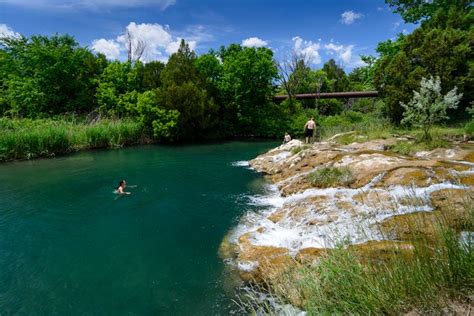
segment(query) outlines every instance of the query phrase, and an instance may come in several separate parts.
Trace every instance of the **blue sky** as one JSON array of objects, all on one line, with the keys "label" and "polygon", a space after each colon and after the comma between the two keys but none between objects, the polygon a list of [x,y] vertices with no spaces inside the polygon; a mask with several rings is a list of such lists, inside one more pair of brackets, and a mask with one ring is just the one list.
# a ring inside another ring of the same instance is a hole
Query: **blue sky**
[{"label": "blue sky", "polygon": [[0,0],[0,34],[13,35],[20,33],[27,36],[35,34],[50,35],[56,33],[73,35],[79,43],[106,54],[109,59],[121,59],[125,58],[124,33],[127,29],[134,39],[146,42],[145,60],[157,59],[165,61],[171,53],[175,51],[181,38],[186,39],[199,54],[232,43],[238,43],[249,46],[266,46],[272,48],[278,61],[290,57],[293,51],[302,52],[309,56],[313,67],[318,68],[330,58],[335,58],[339,64],[349,70],[361,64],[359,55],[374,54],[377,43],[395,37],[400,32],[411,32],[415,26],[403,22],[399,15],[392,13],[383,0],[252,0],[96,0]]}]

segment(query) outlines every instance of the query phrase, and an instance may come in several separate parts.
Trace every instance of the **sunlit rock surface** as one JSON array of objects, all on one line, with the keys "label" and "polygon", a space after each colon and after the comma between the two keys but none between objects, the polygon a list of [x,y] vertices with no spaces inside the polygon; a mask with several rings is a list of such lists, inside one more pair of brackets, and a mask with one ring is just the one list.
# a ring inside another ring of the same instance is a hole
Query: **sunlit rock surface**
[{"label": "sunlit rock surface", "polygon": [[[271,183],[267,195],[253,197],[253,203],[262,205],[261,212],[245,214],[236,228],[230,232],[221,245],[221,256],[230,264],[239,269],[243,280],[270,280],[291,264],[316,264],[321,256],[335,246],[343,244],[357,251],[363,259],[382,258],[395,254],[409,255],[414,247],[407,241],[418,237],[429,238],[434,234],[437,217],[444,216],[452,227],[461,229],[466,203],[473,203],[474,165],[474,148],[464,148],[438,149],[409,156],[399,155],[386,150],[398,139],[390,139],[343,145],[332,142],[324,142],[308,145],[295,140],[274,149],[250,161],[250,166],[266,175]],[[351,183],[328,188],[317,188],[308,178],[309,174],[323,167],[350,168],[354,179]]]}]

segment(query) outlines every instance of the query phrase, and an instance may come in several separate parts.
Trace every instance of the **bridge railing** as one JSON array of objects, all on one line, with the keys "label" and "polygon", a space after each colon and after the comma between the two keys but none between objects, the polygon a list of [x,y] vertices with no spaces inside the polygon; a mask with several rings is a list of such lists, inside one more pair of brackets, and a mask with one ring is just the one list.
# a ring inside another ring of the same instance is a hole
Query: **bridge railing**
[{"label": "bridge railing", "polygon": [[[340,98],[359,98],[378,97],[378,91],[357,91],[355,92],[343,92],[321,93],[315,93],[295,94],[295,98],[299,100],[304,99],[317,99]],[[277,95],[273,97],[273,100],[277,102],[282,101],[288,98],[288,95]]]}]

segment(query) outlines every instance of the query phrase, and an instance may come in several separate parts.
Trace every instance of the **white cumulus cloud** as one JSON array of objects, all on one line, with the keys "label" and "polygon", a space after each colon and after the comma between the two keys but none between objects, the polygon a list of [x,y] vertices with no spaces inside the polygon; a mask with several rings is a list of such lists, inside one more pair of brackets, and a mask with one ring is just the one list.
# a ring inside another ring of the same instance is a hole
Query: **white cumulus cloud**
[{"label": "white cumulus cloud", "polygon": [[98,40],[94,40],[92,44],[92,49],[97,52],[104,54],[108,59],[118,59],[120,55],[120,46],[117,42],[113,40],[100,39]]},{"label": "white cumulus cloud", "polygon": [[[110,59],[118,59],[127,55],[129,38],[131,39],[132,47],[136,47],[141,44],[145,46],[141,60],[145,62],[153,60],[158,60],[165,61],[170,55],[178,50],[182,38],[185,39],[191,49],[195,49],[198,42],[196,39],[205,38],[203,35],[200,37],[193,33],[189,36],[174,36],[169,27],[154,23],[144,23],[138,24],[132,21],[126,28],[123,33],[118,36],[114,39],[98,39],[93,41],[92,46],[93,50],[103,53]],[[203,30],[199,29],[198,34],[204,34]]]},{"label": "white cumulus cloud", "polygon": [[13,37],[17,38],[21,36],[19,33],[15,32],[12,28],[5,24],[0,24],[0,38],[11,37]]},{"label": "white cumulus cloud", "polygon": [[349,64],[352,60],[352,50],[354,46],[353,45],[349,45],[345,47],[340,54],[340,57],[343,62],[347,64]]},{"label": "white cumulus cloud", "polygon": [[356,45],[348,45],[336,44],[332,42],[328,44],[324,45],[327,54],[333,56],[335,55],[335,59],[339,60],[341,62],[345,65],[350,67],[354,67],[363,66],[364,62],[360,58],[360,56],[354,56],[353,51]]},{"label": "white cumulus cloud", "polygon": [[344,48],[344,46],[342,45],[337,45],[331,42],[332,43],[327,44],[324,46],[328,53],[332,55],[335,51],[337,53],[343,50]]},{"label": "white cumulus cloud", "polygon": [[251,37],[242,41],[242,46],[247,47],[263,47],[268,45],[268,42],[257,37]]},{"label": "white cumulus cloud", "polygon": [[320,43],[317,43],[310,41],[303,40],[300,36],[295,36],[297,37],[293,37],[294,47],[293,46],[294,53],[305,57],[312,64],[320,64],[321,62],[321,57],[319,53],[320,45]]},{"label": "white cumulus cloud", "polygon": [[354,47],[354,45],[346,45],[348,46],[341,45],[337,45],[333,43],[329,43],[324,46],[327,51],[328,54],[331,55],[336,54],[338,58],[339,59],[346,64],[350,63],[352,59],[352,50]]},{"label": "white cumulus cloud", "polygon": [[354,11],[349,10],[351,11],[346,11],[341,14],[341,22],[344,24],[349,25],[353,23],[358,19],[362,18],[363,16],[363,14],[354,12]]}]

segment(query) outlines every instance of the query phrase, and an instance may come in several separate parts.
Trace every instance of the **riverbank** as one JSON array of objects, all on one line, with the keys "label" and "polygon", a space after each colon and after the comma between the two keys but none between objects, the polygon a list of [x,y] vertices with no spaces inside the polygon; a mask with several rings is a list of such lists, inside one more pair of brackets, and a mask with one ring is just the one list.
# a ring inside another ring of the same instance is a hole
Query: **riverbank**
[{"label": "riverbank", "polygon": [[305,145],[296,140],[272,150],[249,162],[251,167],[266,174],[267,179],[274,184],[273,195],[259,198],[268,206],[260,212],[245,215],[236,228],[229,233],[221,244],[220,255],[235,268],[242,280],[251,284],[259,284],[275,300],[297,306],[311,313],[384,313],[395,314],[413,311],[424,313],[456,308],[469,309],[474,291],[474,245],[472,241],[474,210],[474,147],[468,146],[400,154],[390,150],[415,143],[408,138],[398,137],[346,144],[344,134],[327,142]]},{"label": "riverbank", "polygon": [[94,123],[88,123],[83,120],[82,121],[58,119],[59,120],[49,119],[10,119],[4,118],[0,120],[0,161],[19,160],[46,157],[52,157],[82,150],[105,148],[113,148],[139,144],[144,144],[149,142],[143,131],[141,124],[131,120],[116,120],[104,119]]},{"label": "riverbank", "polygon": [[[0,118],[0,162],[4,161],[54,157],[82,150],[105,148],[117,148],[134,145],[153,143],[157,141],[140,122],[130,119],[102,119],[91,122],[84,117],[66,116],[61,116],[56,118],[40,119],[22,119]],[[419,138],[421,131],[400,129],[394,126],[389,122],[371,115],[348,111],[339,115],[321,117],[318,127],[316,139],[327,139],[338,133],[345,133],[340,137],[335,138],[339,144],[349,144],[356,141],[389,138],[395,134],[404,134],[413,139]],[[397,144],[392,150],[403,154],[445,146],[451,141],[461,142],[473,137],[468,131],[459,126],[448,128],[438,127],[433,130],[433,141],[428,144],[414,142]],[[261,135],[249,135],[241,137],[235,136],[217,137],[199,140],[205,143],[210,141],[227,140],[270,139]],[[300,117],[301,121],[293,122],[289,131],[293,137],[302,136],[300,126],[304,125],[307,113]],[[190,142],[183,139],[180,144]]]}]

